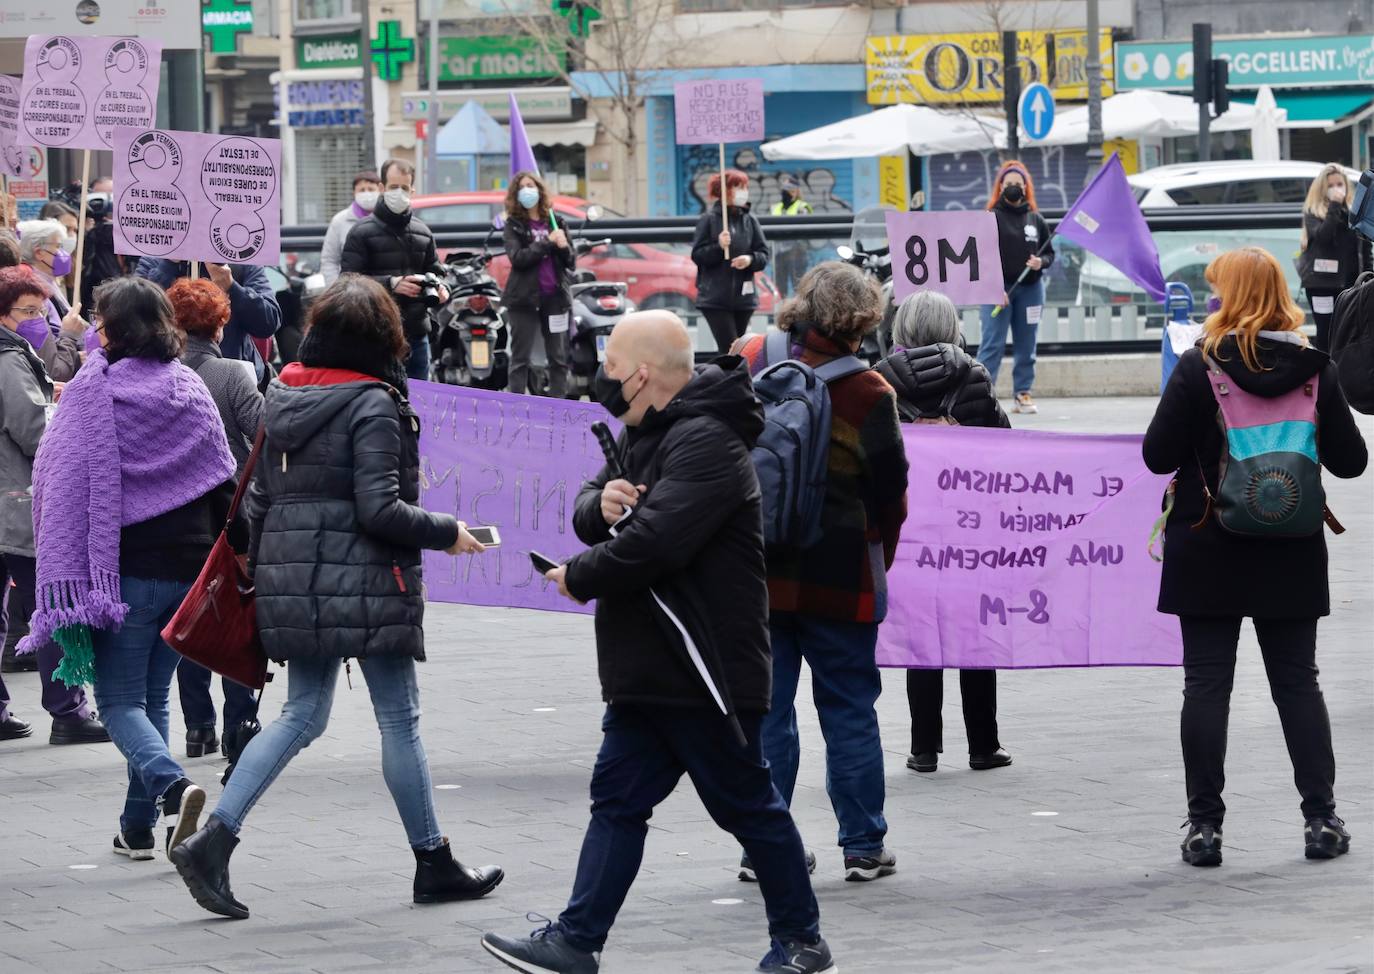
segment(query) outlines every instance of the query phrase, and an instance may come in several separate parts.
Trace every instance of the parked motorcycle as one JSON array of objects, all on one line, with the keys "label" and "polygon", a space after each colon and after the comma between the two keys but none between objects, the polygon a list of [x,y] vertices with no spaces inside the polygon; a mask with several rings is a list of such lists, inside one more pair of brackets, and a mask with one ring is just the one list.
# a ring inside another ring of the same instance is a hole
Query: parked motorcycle
[{"label": "parked motorcycle", "polygon": [[[628,283],[598,281],[590,270],[580,270],[575,273],[571,286],[572,314],[569,333],[569,361],[570,369],[568,395],[573,399],[591,394],[593,379],[600,364],[604,361],[607,342],[615,325],[636,308],[628,296]],[[580,257],[612,242],[609,238],[598,240],[573,239],[575,253]]]},{"label": "parked motorcycle", "polygon": [[501,308],[501,290],[486,268],[492,257],[485,243],[482,252],[456,251],[446,257],[446,284],[451,298],[439,311],[433,353],[435,380],[443,383],[488,389],[503,390],[507,387],[509,367],[509,333]]}]

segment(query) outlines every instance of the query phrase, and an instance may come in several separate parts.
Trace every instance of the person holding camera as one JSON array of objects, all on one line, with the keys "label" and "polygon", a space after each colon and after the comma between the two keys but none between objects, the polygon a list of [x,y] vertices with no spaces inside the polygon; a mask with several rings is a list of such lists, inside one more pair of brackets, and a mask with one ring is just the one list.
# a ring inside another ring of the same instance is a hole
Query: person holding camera
[{"label": "person holding camera", "polygon": [[571,302],[568,275],[575,269],[576,257],[564,230],[557,227],[546,185],[532,172],[520,172],[511,180],[505,203],[504,246],[512,266],[502,299],[510,317],[511,349],[508,391],[519,395],[540,390],[528,388],[529,365],[535,337],[542,334],[548,366],[549,396],[560,399],[565,395],[568,376],[568,337]]},{"label": "person holding camera", "polygon": [[1342,165],[1333,163],[1325,166],[1310,186],[1304,203],[1303,224],[1300,241],[1301,252],[1297,262],[1301,283],[1306,293],[1316,327],[1315,347],[1326,352],[1330,346],[1330,332],[1336,296],[1352,285],[1361,271],[1371,268],[1370,247],[1349,224],[1349,206],[1353,196],[1353,186]]},{"label": "person holding camera", "polygon": [[439,261],[433,233],[412,211],[411,198],[414,193],[415,167],[407,161],[393,158],[384,162],[380,172],[383,192],[371,215],[355,224],[346,237],[340,261],[340,274],[355,273],[371,277],[388,290],[400,309],[405,336],[411,348],[405,371],[410,379],[429,379],[431,351],[429,341],[433,312],[448,301],[449,293],[443,283],[444,267]]}]

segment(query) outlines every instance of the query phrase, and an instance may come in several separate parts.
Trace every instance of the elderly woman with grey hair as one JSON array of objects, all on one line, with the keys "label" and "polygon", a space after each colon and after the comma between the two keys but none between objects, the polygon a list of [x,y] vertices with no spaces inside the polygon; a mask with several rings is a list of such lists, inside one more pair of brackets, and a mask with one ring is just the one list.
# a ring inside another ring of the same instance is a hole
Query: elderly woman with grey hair
[{"label": "elderly woman with grey hair", "polygon": [[[927,291],[909,296],[896,311],[893,323],[894,353],[876,368],[897,392],[899,417],[906,422],[1009,428],[1010,422],[998,403],[988,371],[964,351],[956,308],[946,296]],[[1000,746],[996,716],[996,671],[992,669],[961,669],[960,682],[971,769],[987,770],[1012,764],[1011,755]],[[936,772],[942,745],[943,670],[908,669],[907,692],[912,724],[912,749],[906,765],[917,772]]]},{"label": "elderly woman with grey hair", "polygon": [[51,333],[51,340],[44,342],[37,352],[51,378],[57,382],[65,382],[73,378],[81,365],[81,351],[86,322],[80,315],[80,305],[73,307],[69,302],[60,279],[72,272],[72,257],[69,247],[74,245],[74,238],[70,238],[65,227],[57,219],[24,221],[18,225],[21,262],[35,271],[51,293],[44,309]]}]

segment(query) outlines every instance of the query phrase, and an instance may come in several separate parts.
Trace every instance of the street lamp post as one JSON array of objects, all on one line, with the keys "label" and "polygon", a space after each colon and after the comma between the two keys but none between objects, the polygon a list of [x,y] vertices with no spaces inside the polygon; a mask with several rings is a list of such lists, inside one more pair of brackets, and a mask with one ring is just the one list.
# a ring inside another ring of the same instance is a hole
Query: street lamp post
[{"label": "street lamp post", "polygon": [[1088,116],[1087,179],[1091,180],[1103,162],[1102,91],[1102,70],[1100,46],[1099,0],[1087,0],[1087,50],[1086,67],[1088,98]]},{"label": "street lamp post", "polygon": [[425,146],[425,182],[427,193],[437,193],[439,189],[437,142],[439,113],[439,0],[429,0],[430,5],[428,58],[429,90]]}]

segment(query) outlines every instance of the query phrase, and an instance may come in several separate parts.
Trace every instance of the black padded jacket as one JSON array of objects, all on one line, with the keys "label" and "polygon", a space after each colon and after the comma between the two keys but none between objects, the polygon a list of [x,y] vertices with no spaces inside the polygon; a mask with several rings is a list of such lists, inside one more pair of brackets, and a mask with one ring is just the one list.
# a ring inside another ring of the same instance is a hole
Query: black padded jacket
[{"label": "black padded jacket", "polygon": [[448,549],[459,537],[456,519],[419,508],[418,417],[397,389],[377,379],[342,369],[307,368],[298,364],[288,366],[268,390],[265,411],[266,441],[246,502],[251,527],[250,566],[256,583],[258,624],[266,654],[273,660],[405,656],[424,660],[422,549]]}]

